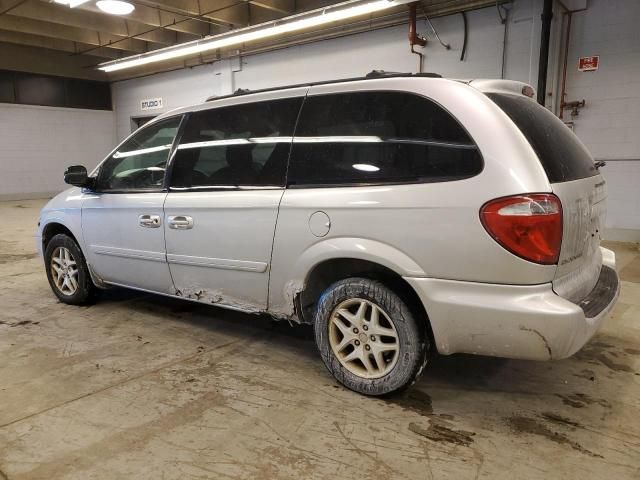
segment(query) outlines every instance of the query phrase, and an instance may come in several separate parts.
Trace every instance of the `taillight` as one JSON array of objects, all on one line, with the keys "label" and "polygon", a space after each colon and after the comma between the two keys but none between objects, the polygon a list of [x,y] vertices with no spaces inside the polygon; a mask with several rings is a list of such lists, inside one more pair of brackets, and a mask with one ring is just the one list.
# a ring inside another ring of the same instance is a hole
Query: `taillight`
[{"label": "taillight", "polygon": [[557,264],[561,245],[563,228],[562,221],[562,208],[560,200],[554,194],[529,194],[500,198],[487,203],[480,209],[480,217],[483,225],[487,231],[498,243],[511,252],[527,260],[541,264]]}]

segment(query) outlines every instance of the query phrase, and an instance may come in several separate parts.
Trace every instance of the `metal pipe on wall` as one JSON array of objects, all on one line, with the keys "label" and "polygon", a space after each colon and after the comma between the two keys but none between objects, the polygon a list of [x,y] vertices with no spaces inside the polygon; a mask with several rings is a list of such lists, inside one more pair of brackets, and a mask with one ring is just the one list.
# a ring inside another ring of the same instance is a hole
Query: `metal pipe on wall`
[{"label": "metal pipe on wall", "polygon": [[419,35],[417,32],[417,2],[409,4],[409,31],[408,35],[411,52],[419,56],[418,73],[422,73],[424,68],[424,54],[415,50],[413,46],[417,45],[423,47],[427,44],[427,40]]},{"label": "metal pipe on wall", "polygon": [[463,21],[463,43],[460,57],[460,61],[464,61],[467,47],[468,29],[466,13],[463,10],[461,13]]},{"label": "metal pipe on wall", "polygon": [[[559,118],[563,120],[564,110],[567,105],[565,98],[566,94],[567,67],[568,61],[570,40],[572,21],[572,14],[587,10],[584,8],[573,10],[568,9],[562,2],[558,2],[564,10],[563,15],[563,20],[565,16],[567,19],[563,57],[563,67],[559,100],[560,104],[559,109]],[[584,99],[582,105],[584,107]]]},{"label": "metal pipe on wall", "polygon": [[541,37],[538,71],[537,94],[537,99],[538,103],[544,106],[546,97],[546,89],[548,66],[549,48],[551,28],[551,22],[553,15],[553,0],[544,0],[542,16]]},{"label": "metal pipe on wall", "polygon": [[564,14],[567,16],[567,20],[566,35],[564,51],[563,68],[561,84],[559,118],[563,120],[564,108],[566,104],[565,100],[566,92],[566,88],[567,68],[569,48],[570,37],[572,18],[573,12],[569,11]]}]

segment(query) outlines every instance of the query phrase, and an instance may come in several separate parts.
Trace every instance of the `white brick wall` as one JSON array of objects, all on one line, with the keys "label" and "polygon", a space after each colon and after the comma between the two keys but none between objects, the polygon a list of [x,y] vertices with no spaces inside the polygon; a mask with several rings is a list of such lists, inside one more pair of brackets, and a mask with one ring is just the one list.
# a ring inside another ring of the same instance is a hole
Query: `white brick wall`
[{"label": "white brick wall", "polygon": [[0,104],[0,139],[2,146],[0,157],[0,198],[30,198],[47,195],[64,189],[63,173],[66,166],[74,164],[84,164],[90,170],[113,148],[115,140],[115,124],[113,112],[75,109]]},{"label": "white brick wall", "polygon": [[610,239],[640,242],[640,161],[609,161],[602,171],[607,182],[608,192],[608,205],[606,238]]},{"label": "white brick wall", "polygon": [[[114,83],[112,91],[116,113],[117,135],[123,139],[131,130],[131,117],[146,114],[140,110],[140,100],[145,98],[164,97],[165,111],[176,107],[199,102],[212,95],[230,93],[238,88],[254,89],[312,81],[361,76],[374,69],[407,72],[416,72],[418,57],[410,53],[407,38],[407,26],[395,27],[251,56],[243,57],[241,71],[230,73],[239,68],[229,61]],[[440,45],[424,21],[419,22],[418,31],[428,37],[429,44],[425,51],[425,70],[439,73],[452,78],[500,77],[504,26],[500,23],[496,9],[492,7],[467,13],[469,34],[465,62],[459,60],[463,41],[462,18],[460,14],[431,20],[443,40],[452,46],[448,51]],[[507,55],[509,78],[530,82],[537,78],[537,58],[532,62],[529,56],[532,33],[536,43],[539,27],[538,0],[518,0],[511,16],[517,20],[509,26],[510,38],[517,39],[518,49]]]},{"label": "white brick wall", "polygon": [[[144,114],[139,109],[140,99],[162,96],[167,109],[201,101],[210,95],[228,93],[238,88],[252,89],[301,82],[362,75],[371,70],[416,71],[417,57],[408,52],[406,25],[242,58],[242,70],[232,74],[235,69],[230,61],[115,83],[112,89],[116,113],[117,135],[121,139],[131,131],[131,117]],[[588,0],[588,11],[574,14],[569,56],[567,100],[586,98],[587,106],[575,120],[575,130],[597,159],[640,159],[640,36],[637,31],[640,20],[640,0]],[[425,69],[454,78],[500,77],[501,72],[504,26],[500,24],[496,10],[492,7],[468,13],[468,49],[465,62],[459,61],[462,38],[462,20],[460,14],[432,20],[441,37],[453,47],[448,51],[438,44],[429,28],[421,21],[418,26],[419,32],[428,35],[430,42],[426,49]],[[542,0],[516,0],[509,17],[505,69],[507,78],[536,84]],[[640,238],[640,162],[611,162],[603,171],[609,186],[609,228],[633,230],[632,238]],[[576,65],[580,55],[601,55],[601,69],[593,73],[578,73]],[[557,53],[552,52],[550,75],[560,75],[561,67],[554,64]],[[554,19],[557,31],[561,18],[559,6]],[[554,92],[550,81],[548,90]]]},{"label": "white brick wall", "polygon": [[[567,73],[567,101],[586,99],[586,105],[574,119],[575,131],[597,159],[611,160],[603,170],[608,186],[609,198],[607,227],[614,229],[640,230],[640,36],[638,29],[640,22],[640,2],[633,0],[588,0],[588,11],[573,14]],[[593,72],[579,72],[577,68],[579,56],[600,55],[600,70]],[[640,240],[640,233],[630,237]],[[571,120],[570,114],[565,114],[565,120]],[[622,234],[622,238],[629,238],[629,234]],[[632,161],[614,161],[622,159]]]}]

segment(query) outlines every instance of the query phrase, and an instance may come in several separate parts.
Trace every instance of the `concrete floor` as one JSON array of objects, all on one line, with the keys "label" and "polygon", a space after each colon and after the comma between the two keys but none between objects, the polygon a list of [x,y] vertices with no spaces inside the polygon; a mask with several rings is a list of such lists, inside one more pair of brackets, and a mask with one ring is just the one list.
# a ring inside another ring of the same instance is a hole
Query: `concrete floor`
[{"label": "concrete floor", "polygon": [[366,398],[339,387],[325,370],[315,350],[310,328],[271,322],[268,318],[240,314],[161,297],[122,290],[110,290],[96,306],[79,308],[59,304],[50,290],[32,240],[41,201],[0,203],[0,479],[155,479],[223,478],[244,479],[396,478],[445,479],[489,478],[640,479],[640,255],[635,245],[614,244],[623,281],[622,296],[613,316],[587,347],[569,360],[543,363],[505,360],[461,355],[436,359],[416,386],[402,396],[388,399]]}]

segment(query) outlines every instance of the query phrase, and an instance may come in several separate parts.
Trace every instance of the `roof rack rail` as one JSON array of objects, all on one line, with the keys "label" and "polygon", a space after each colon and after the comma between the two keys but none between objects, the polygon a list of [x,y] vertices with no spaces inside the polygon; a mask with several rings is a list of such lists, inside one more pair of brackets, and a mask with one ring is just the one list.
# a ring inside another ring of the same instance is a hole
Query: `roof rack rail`
[{"label": "roof rack rail", "polygon": [[362,77],[356,77],[304,83],[296,84],[253,90],[239,88],[231,94],[219,96],[212,96],[207,98],[206,102],[239,96],[250,94],[267,92],[294,88],[333,84],[357,81],[385,78],[409,77],[428,78],[442,78],[441,75],[434,73],[417,73],[389,72],[382,70],[373,70]]},{"label": "roof rack rail", "polygon": [[439,74],[428,72],[421,73],[399,72],[391,72],[383,70],[373,70],[365,75],[365,79],[369,79],[395,77],[413,77],[436,78],[441,78],[443,77]]}]

